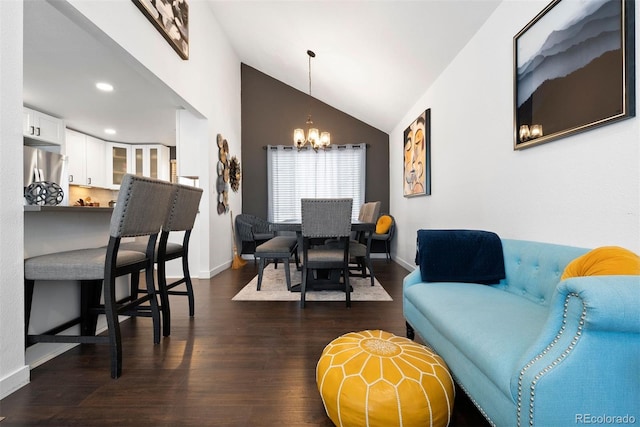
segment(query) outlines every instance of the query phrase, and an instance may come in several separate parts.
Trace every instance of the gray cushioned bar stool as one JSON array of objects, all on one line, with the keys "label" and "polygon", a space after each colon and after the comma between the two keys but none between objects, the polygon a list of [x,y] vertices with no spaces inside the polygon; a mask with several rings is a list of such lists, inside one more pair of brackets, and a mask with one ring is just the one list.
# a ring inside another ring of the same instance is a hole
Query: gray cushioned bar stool
[{"label": "gray cushioned bar stool", "polygon": [[[163,336],[169,336],[171,320],[169,295],[180,295],[188,297],[189,311],[190,318],[194,316],[195,304],[193,289],[188,260],[190,236],[194,225],[203,191],[201,188],[178,184],[174,184],[170,207],[164,221],[155,253],[155,260],[158,270],[158,289],[161,301],[162,323],[162,330]],[[183,276],[167,284],[166,269],[166,262],[175,259],[181,259]],[[146,245],[145,241],[123,242],[122,247],[128,250],[146,251]],[[168,238],[171,232],[183,232],[184,232],[182,243],[169,242]],[[133,276],[131,283],[131,295],[136,295],[139,291],[139,276]],[[172,290],[181,284],[185,285],[186,290]]]},{"label": "gray cushioned bar stool", "polygon": [[[168,210],[173,186],[167,182],[127,174],[124,176],[115,208],[111,217],[108,247],[73,250],[33,257],[25,260],[25,300],[26,346],[38,342],[89,343],[109,343],[112,378],[118,378],[122,372],[122,346],[118,315],[139,315],[153,317],[154,343],[160,342],[160,314],[155,290],[153,270],[153,253],[157,237]],[[27,334],[35,281],[42,284],[61,281],[79,281],[81,286],[81,313],[80,317],[36,336]],[[139,275],[142,270],[146,271],[147,292],[140,298],[127,297],[116,301],[115,278],[126,275]],[[147,250],[143,252],[120,250],[120,242],[123,237],[149,236]],[[108,336],[95,336],[98,314],[106,314]],[[57,335],[72,326],[80,324],[80,336]],[[148,302],[150,309],[139,311],[139,306]],[[104,304],[99,303],[104,286]]]}]

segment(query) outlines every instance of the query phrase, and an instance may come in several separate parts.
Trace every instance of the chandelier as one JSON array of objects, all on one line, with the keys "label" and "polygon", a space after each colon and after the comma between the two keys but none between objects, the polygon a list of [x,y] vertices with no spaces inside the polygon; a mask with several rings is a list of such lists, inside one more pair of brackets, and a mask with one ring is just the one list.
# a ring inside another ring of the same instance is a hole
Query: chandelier
[{"label": "chandelier", "polygon": [[[321,132],[313,126],[313,122],[311,118],[311,114],[309,112],[306,123],[308,130],[306,134],[302,128],[298,128],[294,130],[294,137],[293,135],[294,145],[300,150],[308,142],[315,151],[316,151],[320,148],[324,149],[330,145],[330,132]],[[309,49],[307,53],[309,57],[309,97],[311,97],[311,59],[315,57],[315,53]]]}]

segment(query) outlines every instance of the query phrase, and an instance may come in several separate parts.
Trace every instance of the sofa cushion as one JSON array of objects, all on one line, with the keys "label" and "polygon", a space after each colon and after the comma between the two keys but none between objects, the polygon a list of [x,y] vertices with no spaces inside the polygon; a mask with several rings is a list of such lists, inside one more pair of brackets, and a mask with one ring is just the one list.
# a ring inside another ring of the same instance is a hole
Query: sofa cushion
[{"label": "sofa cushion", "polygon": [[[529,346],[534,342],[546,319],[548,311],[545,307],[493,286],[479,286],[475,284],[452,282],[418,283],[405,289],[405,298],[422,313],[428,313],[428,319],[443,337],[453,343],[464,356],[470,360],[507,396],[511,396],[510,385],[513,375],[518,373],[522,367],[517,364]],[[437,352],[438,343],[430,343]],[[428,342],[430,337],[422,336]]]},{"label": "sofa cushion", "polygon": [[634,253],[621,247],[613,246],[607,246],[594,249],[570,262],[565,269],[561,277],[562,280],[572,277],[610,275],[640,275],[640,257]]}]

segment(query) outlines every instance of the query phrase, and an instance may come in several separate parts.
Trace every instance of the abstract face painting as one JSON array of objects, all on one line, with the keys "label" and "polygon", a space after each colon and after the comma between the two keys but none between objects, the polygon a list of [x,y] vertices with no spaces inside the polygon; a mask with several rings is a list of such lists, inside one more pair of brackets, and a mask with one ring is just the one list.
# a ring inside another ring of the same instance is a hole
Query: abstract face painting
[{"label": "abstract face painting", "polygon": [[426,110],[404,131],[404,164],[403,187],[403,195],[407,197],[430,194],[430,110]]}]

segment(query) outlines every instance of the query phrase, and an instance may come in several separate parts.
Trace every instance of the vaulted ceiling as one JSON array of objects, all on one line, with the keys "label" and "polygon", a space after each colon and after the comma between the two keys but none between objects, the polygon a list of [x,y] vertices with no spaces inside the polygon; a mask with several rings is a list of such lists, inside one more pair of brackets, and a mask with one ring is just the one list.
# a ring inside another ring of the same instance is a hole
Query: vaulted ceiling
[{"label": "vaulted ceiling", "polygon": [[312,96],[385,132],[390,132],[402,117],[455,57],[499,4],[501,0],[413,0],[379,1],[373,0],[323,1],[228,1],[209,0],[215,14],[241,61],[303,92],[309,92],[307,50],[313,50],[317,56],[312,61]]},{"label": "vaulted ceiling", "polygon": [[[284,1],[191,0],[208,2],[231,45],[242,62],[305,93],[309,92],[308,48],[317,53],[311,64],[312,96],[385,132],[389,132],[455,57],[495,9],[501,0],[400,0],[394,1],[360,0],[340,1],[306,0]],[[45,1],[26,1],[24,19],[24,103],[65,118],[69,126],[100,137],[106,124],[119,130],[116,140],[124,142],[157,142],[173,145],[175,141],[173,111],[179,103],[175,95],[158,90],[158,84],[150,81],[93,37],[85,33]],[[124,90],[106,100],[93,90],[87,76],[112,74]]]}]

